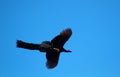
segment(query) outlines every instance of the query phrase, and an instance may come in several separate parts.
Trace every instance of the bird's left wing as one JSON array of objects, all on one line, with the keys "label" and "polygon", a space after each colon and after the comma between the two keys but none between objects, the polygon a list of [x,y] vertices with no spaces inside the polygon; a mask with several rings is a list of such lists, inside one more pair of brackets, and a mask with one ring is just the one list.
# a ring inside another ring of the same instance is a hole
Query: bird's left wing
[{"label": "bird's left wing", "polygon": [[60,52],[58,52],[55,50],[51,50],[50,52],[46,52],[46,59],[47,57],[46,67],[49,69],[51,69],[57,66],[59,60]]}]

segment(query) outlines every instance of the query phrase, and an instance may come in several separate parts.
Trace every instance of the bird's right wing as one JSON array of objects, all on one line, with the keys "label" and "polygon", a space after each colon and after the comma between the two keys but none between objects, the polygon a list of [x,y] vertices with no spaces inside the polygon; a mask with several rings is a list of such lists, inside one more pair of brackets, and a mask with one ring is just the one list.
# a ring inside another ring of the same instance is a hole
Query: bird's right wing
[{"label": "bird's right wing", "polygon": [[72,34],[72,30],[69,28],[66,29],[61,32],[61,33],[51,40],[51,43],[55,46],[53,47],[59,48],[63,47],[66,42],[70,37]]}]

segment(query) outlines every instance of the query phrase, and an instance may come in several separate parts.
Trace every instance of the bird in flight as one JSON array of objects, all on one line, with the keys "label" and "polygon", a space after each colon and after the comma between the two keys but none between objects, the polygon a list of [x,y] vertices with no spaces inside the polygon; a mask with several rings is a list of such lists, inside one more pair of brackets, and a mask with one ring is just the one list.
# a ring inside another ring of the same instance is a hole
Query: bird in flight
[{"label": "bird in flight", "polygon": [[66,29],[60,32],[60,34],[59,34],[50,41],[44,41],[40,44],[29,43],[19,40],[18,39],[16,43],[18,48],[22,48],[32,50],[39,50],[41,52],[45,52],[46,54],[46,60],[47,58],[46,67],[49,69],[51,69],[57,66],[59,58],[61,52],[72,52],[69,50],[67,50],[63,47],[64,45],[68,40],[72,34],[72,30],[69,28]]}]

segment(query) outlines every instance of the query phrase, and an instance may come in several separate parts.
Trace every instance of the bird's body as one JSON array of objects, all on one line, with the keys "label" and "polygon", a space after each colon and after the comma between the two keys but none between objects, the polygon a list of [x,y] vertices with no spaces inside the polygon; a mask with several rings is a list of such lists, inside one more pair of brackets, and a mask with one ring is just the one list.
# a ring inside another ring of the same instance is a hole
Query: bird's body
[{"label": "bird's body", "polygon": [[45,52],[46,53],[46,57],[47,61],[46,64],[47,68],[49,68],[50,69],[55,67],[58,63],[59,57],[61,52],[72,52],[68,50],[65,50],[63,47],[65,43],[70,37],[72,34],[72,30],[68,28],[68,29],[63,30],[62,32],[50,41],[44,41],[40,44],[27,43],[20,40],[17,40],[17,47],[22,48],[28,49],[31,50],[39,50],[41,52]]}]

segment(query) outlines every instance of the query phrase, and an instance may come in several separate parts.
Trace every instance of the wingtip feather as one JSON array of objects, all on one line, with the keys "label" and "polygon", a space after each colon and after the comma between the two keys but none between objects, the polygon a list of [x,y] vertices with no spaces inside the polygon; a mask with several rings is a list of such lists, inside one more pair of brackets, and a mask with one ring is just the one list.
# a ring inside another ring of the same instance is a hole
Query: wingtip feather
[{"label": "wingtip feather", "polygon": [[64,30],[60,33],[60,35],[64,35],[71,36],[72,35],[72,31],[71,28],[68,28]]},{"label": "wingtip feather", "polygon": [[46,62],[46,66],[48,69],[52,69],[56,67],[58,63],[50,61],[48,61]]}]

